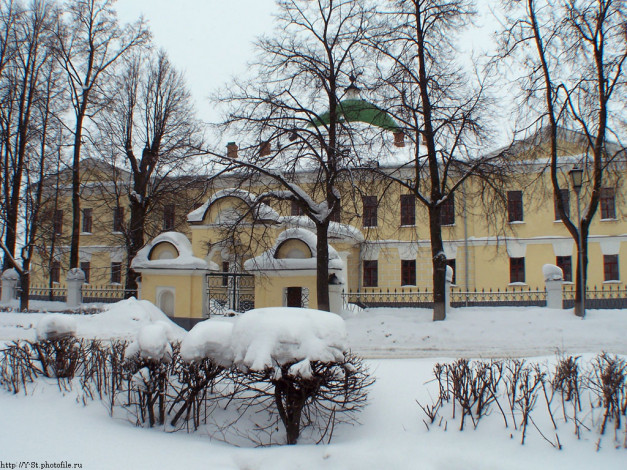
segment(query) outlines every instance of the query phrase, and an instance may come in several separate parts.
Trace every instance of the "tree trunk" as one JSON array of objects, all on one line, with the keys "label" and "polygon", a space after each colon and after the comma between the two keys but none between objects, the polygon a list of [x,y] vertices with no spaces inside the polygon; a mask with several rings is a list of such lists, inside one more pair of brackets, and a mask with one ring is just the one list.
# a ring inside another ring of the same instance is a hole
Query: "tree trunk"
[{"label": "tree trunk", "polygon": [[70,268],[79,268],[79,249],[80,227],[80,155],[82,142],[82,131],[84,116],[84,112],[78,113],[75,134],[74,148],[72,170],[72,224],[70,254]]},{"label": "tree trunk", "polygon": [[433,321],[440,321],[445,320],[446,316],[445,293],[446,269],[446,258],[443,247],[440,221],[441,205],[429,207],[430,230],[432,255],[433,277]]},{"label": "tree trunk", "polygon": [[[587,234],[585,230],[582,234],[582,246],[579,246],[578,239],[576,244],[577,248],[577,255],[575,288],[574,311],[576,316],[583,318],[585,317],[585,289],[587,278],[587,266],[588,262],[587,249]],[[582,258],[583,256],[583,265],[581,265]],[[583,306],[582,303],[582,298],[583,300]]]},{"label": "tree trunk", "polygon": [[[143,201],[138,201],[131,197],[130,200],[130,212],[129,231],[128,235],[129,239],[129,244],[127,252],[127,269],[125,287],[126,292],[125,297],[133,295],[137,296],[138,285],[137,280],[140,275],[130,268],[130,264],[138,252],[144,245],[144,235],[146,215],[145,205]],[[146,192],[138,193],[142,196]]]},{"label": "tree trunk", "polygon": [[20,311],[23,312],[28,310],[29,306],[30,280],[30,271],[29,273],[30,259],[27,263],[26,261],[23,266],[24,269],[20,277]]},{"label": "tree trunk", "polygon": [[317,274],[316,278],[317,294],[317,310],[330,311],[329,290],[329,260],[328,237],[328,231],[329,221],[324,221],[326,222],[317,225]]}]

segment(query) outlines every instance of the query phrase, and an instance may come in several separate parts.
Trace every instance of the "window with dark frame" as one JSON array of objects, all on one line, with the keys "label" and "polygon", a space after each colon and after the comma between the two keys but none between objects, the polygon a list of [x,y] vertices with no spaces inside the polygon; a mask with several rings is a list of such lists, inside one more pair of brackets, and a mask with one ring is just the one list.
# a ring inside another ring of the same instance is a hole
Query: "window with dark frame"
[{"label": "window with dark frame", "polygon": [[441,214],[440,212],[441,225],[445,226],[450,225],[455,225],[455,211],[454,196],[450,195],[441,205]]},{"label": "window with dark frame", "polygon": [[111,283],[114,284],[120,284],[121,282],[122,267],[122,263],[120,262],[112,262],[111,265]]},{"label": "window with dark frame", "polygon": [[510,258],[510,283],[525,283],[525,258]]},{"label": "window with dark frame", "polygon": [[402,226],[415,226],[415,196],[410,194],[402,194],[400,197],[400,215],[401,219],[400,224]]},{"label": "window with dark frame", "polygon": [[55,235],[62,235],[63,229],[63,213],[64,211],[60,209],[56,209],[54,215],[53,227]]},{"label": "window with dark frame", "polygon": [[[223,261],[222,264],[222,272],[224,273],[228,273],[230,268],[230,265],[228,261]],[[222,286],[226,287],[227,285],[228,287],[228,281],[229,277],[223,274],[222,279]]]},{"label": "window with dark frame", "polygon": [[507,195],[508,217],[508,222],[516,222],[523,221],[523,195],[522,191],[508,191]]},{"label": "window with dark frame", "polygon": [[113,215],[113,232],[121,232],[123,231],[124,209],[124,208],[120,206],[116,206],[118,207],[114,208]]},{"label": "window with dark frame", "polygon": [[615,195],[614,188],[602,188],[600,196],[601,216],[602,219],[616,219],[615,199]]},{"label": "window with dark frame", "polygon": [[168,231],[173,230],[175,226],[175,207],[172,203],[164,206],[163,213],[163,230]]},{"label": "window with dark frame", "polygon": [[401,260],[401,286],[416,286],[416,259],[413,260]]},{"label": "window with dark frame", "polygon": [[[560,189],[560,197],[563,203],[564,208],[566,217],[570,217],[570,193],[568,189]],[[559,212],[558,205],[558,201],[554,196],[554,212],[555,218],[553,220],[558,221],[562,220]]]},{"label": "window with dark frame", "polygon": [[291,203],[291,216],[300,216],[304,215],[304,211],[300,204],[296,201],[292,200]]},{"label": "window with dark frame", "polygon": [[363,260],[363,287],[378,287],[378,260]]},{"label": "window with dark frame", "polygon": [[51,281],[54,283],[59,283],[60,281],[60,276],[61,266],[59,261],[52,261],[51,267],[51,271],[50,275],[51,277]]},{"label": "window with dark frame", "polygon": [[363,227],[376,227],[378,220],[377,214],[378,202],[376,196],[362,196],[363,212]]},{"label": "window with dark frame", "polygon": [[92,217],[92,209],[90,208],[86,208],[82,210],[82,232],[85,233],[91,233],[92,231],[93,218]]},{"label": "window with dark frame", "polygon": [[562,269],[563,275],[563,280],[566,282],[572,282],[572,256],[556,256],[556,265]]},{"label": "window with dark frame", "polygon": [[90,262],[80,262],[80,269],[84,272],[85,276],[85,283],[89,284],[90,282]]},{"label": "window with dark frame", "polygon": [[451,267],[453,271],[453,275],[452,279],[451,284],[456,284],[456,260],[454,259],[447,259],[446,262],[447,266],[449,266]]},{"label": "window with dark frame", "polygon": [[619,270],[619,264],[618,255],[603,255],[604,273],[604,281],[620,281]]}]

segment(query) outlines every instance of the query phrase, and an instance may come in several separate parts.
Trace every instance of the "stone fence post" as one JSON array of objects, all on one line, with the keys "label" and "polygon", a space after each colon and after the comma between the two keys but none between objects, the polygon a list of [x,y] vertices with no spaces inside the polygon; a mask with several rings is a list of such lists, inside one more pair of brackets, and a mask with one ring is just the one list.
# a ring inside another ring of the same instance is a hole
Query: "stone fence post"
[{"label": "stone fence post", "polygon": [[1,303],[8,303],[13,300],[17,298],[17,287],[19,283],[20,276],[15,269],[6,269],[2,274],[2,288]]},{"label": "stone fence post", "polygon": [[557,266],[549,264],[544,264],[543,269],[544,280],[545,278],[547,308],[556,309],[563,309],[563,295],[562,291],[563,277],[563,271]]},{"label": "stone fence post", "polygon": [[450,298],[452,279],[453,281],[454,273],[453,268],[447,264],[446,270],[445,293],[445,312],[448,313],[451,309],[451,303]]},{"label": "stone fence post", "polygon": [[69,270],[66,278],[67,284],[67,295],[66,302],[69,307],[79,307],[82,303],[82,287],[85,281],[85,273],[79,268],[73,268]]}]

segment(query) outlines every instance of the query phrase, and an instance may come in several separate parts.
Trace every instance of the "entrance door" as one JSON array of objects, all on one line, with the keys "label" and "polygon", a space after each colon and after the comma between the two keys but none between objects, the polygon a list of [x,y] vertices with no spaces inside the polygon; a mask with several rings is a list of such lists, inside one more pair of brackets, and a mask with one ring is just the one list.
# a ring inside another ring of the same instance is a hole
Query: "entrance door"
[{"label": "entrance door", "polygon": [[287,306],[290,307],[298,307],[298,308],[302,307],[302,287],[287,287]]}]

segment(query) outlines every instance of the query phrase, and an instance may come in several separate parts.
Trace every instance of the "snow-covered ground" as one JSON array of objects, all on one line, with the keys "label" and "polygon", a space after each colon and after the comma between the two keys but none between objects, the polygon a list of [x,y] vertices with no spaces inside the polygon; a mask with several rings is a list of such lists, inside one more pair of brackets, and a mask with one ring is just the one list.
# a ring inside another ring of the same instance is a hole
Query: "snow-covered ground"
[{"label": "snow-covered ground", "polygon": [[[505,428],[496,416],[481,422],[476,430],[458,431],[453,427],[433,426],[429,432],[423,422],[424,414],[415,401],[428,404],[433,395],[432,370],[435,363],[458,358],[521,357],[540,362],[552,361],[556,351],[572,354],[584,354],[584,360],[602,351],[627,355],[627,311],[589,311],[585,321],[574,317],[573,312],[534,308],[458,309],[449,314],[446,322],[432,323],[428,309],[375,309],[345,315],[349,346],[356,352],[370,358],[366,362],[377,381],[371,389],[370,402],[361,415],[359,426],[338,426],[330,445],[304,445],[264,448],[239,448],[213,440],[205,433],[167,433],[157,429],[137,428],[124,417],[109,417],[107,407],[99,401],[78,402],[76,391],[60,392],[55,382],[40,381],[27,395],[11,395],[0,389],[0,463],[37,462],[79,464],[88,469],[130,468],[245,469],[462,469],[596,468],[627,469],[627,449],[614,447],[612,436],[605,437],[598,453],[594,434],[584,434],[583,440],[577,441],[569,427],[564,425],[559,430],[563,451],[554,450],[535,430],[530,430],[525,446],[520,446],[520,435]],[[159,311],[148,303],[127,301],[98,316],[76,316],[76,334],[87,337],[134,337],[142,326],[164,320]],[[46,314],[0,313],[0,342],[20,338],[35,339],[37,322]],[[185,334],[174,328],[172,333]]]}]

